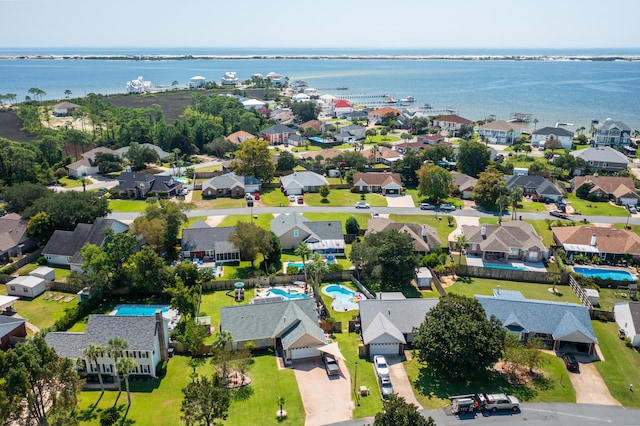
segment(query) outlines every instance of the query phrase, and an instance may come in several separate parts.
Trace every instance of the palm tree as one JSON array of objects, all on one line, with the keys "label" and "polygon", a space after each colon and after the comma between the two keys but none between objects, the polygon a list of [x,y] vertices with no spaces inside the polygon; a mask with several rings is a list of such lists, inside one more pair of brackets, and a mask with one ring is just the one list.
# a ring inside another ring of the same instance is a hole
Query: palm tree
[{"label": "palm tree", "polygon": [[128,405],[131,405],[130,393],[129,386],[129,382],[128,380],[130,373],[134,371],[137,367],[137,363],[133,359],[125,357],[125,358],[120,359],[116,365],[118,373],[124,377],[125,381],[128,403]]},{"label": "palm tree", "polygon": [[[110,356],[114,359],[114,363],[117,371],[118,360],[122,357],[122,352],[128,348],[128,342],[121,337],[114,337],[116,338],[109,339],[107,343],[107,350]],[[118,382],[118,389],[120,389],[120,382],[119,375],[116,374]]]},{"label": "palm tree", "polygon": [[69,89],[66,89],[64,92],[66,99],[70,99],[69,98],[72,93],[73,92]]},{"label": "palm tree", "polygon": [[539,121],[537,118],[534,118],[533,122],[534,124],[534,131],[536,130],[537,126],[537,125]]},{"label": "palm tree", "polygon": [[102,376],[101,367],[98,361],[98,358],[101,357],[104,352],[106,352],[106,347],[92,343],[90,343],[83,351],[83,355],[85,358],[90,360],[90,362],[94,362],[97,368],[99,383],[100,383],[101,391],[104,392],[104,386]]},{"label": "palm tree", "polygon": [[81,183],[83,188],[83,192],[86,192],[86,186],[90,181],[87,177],[83,176],[78,179]]},{"label": "palm tree", "polygon": [[308,245],[301,241],[293,253],[297,256],[299,256],[302,258],[304,275],[305,275],[305,292],[306,294],[307,278],[307,273],[306,262],[309,258],[309,257],[312,253],[308,246]]},{"label": "palm tree", "polygon": [[532,148],[531,145],[527,144],[523,146],[523,150],[525,153],[525,158],[529,157],[528,156],[528,153],[530,153],[532,152]]},{"label": "palm tree", "polygon": [[522,200],[523,196],[523,191],[521,187],[514,187],[511,192],[509,196],[509,201],[512,207],[512,220],[516,220],[516,213],[517,207],[520,201]]},{"label": "palm tree", "polygon": [[319,300],[320,296],[319,291],[319,286],[321,278],[324,273],[328,272],[328,268],[325,261],[319,253],[314,253],[309,263],[309,271],[314,281],[314,291],[316,299]]},{"label": "palm tree", "polygon": [[229,371],[229,366],[231,346],[233,342],[233,335],[227,330],[220,330],[216,335],[212,346],[212,350],[215,356],[214,360],[219,367],[221,378],[226,382]]},{"label": "palm tree", "polygon": [[459,262],[459,266],[461,263],[462,253],[465,249],[469,247],[469,241],[467,237],[463,234],[461,234],[456,237],[456,240],[454,246],[455,249],[460,252]]}]

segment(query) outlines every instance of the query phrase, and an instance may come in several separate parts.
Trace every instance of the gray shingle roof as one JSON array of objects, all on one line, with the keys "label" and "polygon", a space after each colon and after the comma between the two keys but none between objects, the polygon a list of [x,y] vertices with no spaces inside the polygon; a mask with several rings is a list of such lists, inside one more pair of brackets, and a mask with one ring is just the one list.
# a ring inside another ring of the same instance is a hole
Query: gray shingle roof
[{"label": "gray shingle roof", "polygon": [[533,135],[554,136],[558,136],[573,137],[574,133],[562,127],[543,127],[532,132]]},{"label": "gray shingle roof", "polygon": [[118,178],[119,184],[114,188],[118,191],[124,191],[136,189],[138,188],[137,182],[145,182],[148,187],[148,192],[162,192],[169,191],[174,188],[183,184],[181,182],[174,180],[172,176],[155,175],[146,173],[122,172]]},{"label": "gray shingle roof", "polygon": [[214,177],[202,183],[202,188],[203,190],[210,187],[215,190],[222,189],[230,189],[238,186],[244,189],[248,185],[252,185],[261,184],[260,180],[254,177],[250,176],[243,176],[237,175],[233,172]]},{"label": "gray shingle roof", "polygon": [[494,315],[502,322],[504,327],[515,325],[522,327],[525,331],[549,334],[556,340],[561,340],[566,337],[573,341],[587,343],[597,343],[591,323],[589,312],[586,307],[572,303],[523,299],[518,301],[512,297],[505,298],[493,296],[474,295],[482,305],[488,318]]},{"label": "gray shingle roof", "polygon": [[0,251],[6,251],[11,249],[18,245],[26,233],[26,229],[27,221],[23,220],[17,213],[10,213],[0,218]]},{"label": "gray shingle roof", "polygon": [[234,231],[234,227],[211,227],[201,221],[197,221],[189,228],[183,230],[181,247],[183,251],[188,251],[193,252],[198,251],[215,250],[216,253],[225,253],[234,252],[238,250],[233,243],[229,241],[229,237]]},{"label": "gray shingle roof", "polygon": [[367,344],[370,339],[385,333],[391,334],[391,329],[387,327],[387,322],[376,318],[379,314],[389,321],[400,333],[405,334],[412,333],[413,328],[418,326],[424,321],[426,313],[440,302],[438,298],[414,298],[416,299],[392,300],[380,300],[376,299],[366,300],[361,300],[358,302],[363,334],[364,343]]},{"label": "gray shingle roof", "polygon": [[26,319],[6,316],[0,316],[0,339],[10,333],[17,328],[22,324],[26,322]]},{"label": "gray shingle roof", "polygon": [[152,351],[157,338],[157,325],[155,316],[124,316],[102,315],[90,315],[87,321],[86,331],[82,333],[62,332],[49,332],[45,337],[46,343],[54,349],[58,355],[68,358],[74,359],[79,357],[86,346],[90,343],[106,346],[109,340],[116,337],[120,337],[127,341],[129,350]]},{"label": "gray shingle roof", "polygon": [[316,173],[308,171],[299,171],[286,176],[282,176],[280,179],[282,185],[285,189],[292,188],[305,188],[312,187],[321,186],[329,182],[322,176]]},{"label": "gray shingle roof", "polygon": [[520,187],[528,191],[534,191],[539,195],[556,196],[560,196],[564,195],[562,191],[556,187],[553,183],[541,176],[533,175],[514,175],[507,179],[507,186],[510,190],[515,187]]},{"label": "gray shingle roof", "polygon": [[614,120],[606,119],[601,126],[599,126],[597,130],[610,130],[615,128],[619,129],[623,131],[631,131],[630,127],[623,122]]},{"label": "gray shingle roof", "polygon": [[342,226],[342,221],[318,221],[317,222],[309,221],[303,222],[310,231],[310,233],[316,237],[321,240],[328,240],[343,239]]},{"label": "gray shingle roof", "polygon": [[272,135],[284,133],[295,133],[297,132],[293,129],[287,126],[279,124],[276,124],[261,131],[260,133],[268,135]]},{"label": "gray shingle roof", "polygon": [[319,328],[315,307],[315,302],[311,299],[300,299],[296,300],[257,304],[222,307],[220,313],[221,329],[230,331],[235,341],[246,341],[281,337],[285,346],[293,342],[306,333],[324,342],[324,332]]},{"label": "gray shingle roof", "polygon": [[627,164],[628,161],[624,154],[608,146],[603,146],[605,147],[589,148],[571,152],[570,154],[577,158],[581,158],[588,162],[590,161],[595,162],[601,162],[618,163]]}]

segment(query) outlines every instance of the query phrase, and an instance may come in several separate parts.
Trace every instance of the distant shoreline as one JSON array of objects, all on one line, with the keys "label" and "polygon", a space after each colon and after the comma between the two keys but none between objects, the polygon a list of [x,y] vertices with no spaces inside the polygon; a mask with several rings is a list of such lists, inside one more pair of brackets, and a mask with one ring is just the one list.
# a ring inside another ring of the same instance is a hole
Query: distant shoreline
[{"label": "distant shoreline", "polygon": [[114,55],[108,54],[103,55],[97,54],[66,55],[62,54],[14,54],[10,55],[0,55],[0,60],[102,60],[125,61],[155,61],[178,60],[306,60],[449,60],[472,61],[586,61],[591,62],[640,61],[640,55],[484,55],[441,55],[359,55],[355,54],[339,55],[327,55],[319,54],[305,55],[287,54],[227,55],[191,55],[179,54],[175,55],[167,54]]}]

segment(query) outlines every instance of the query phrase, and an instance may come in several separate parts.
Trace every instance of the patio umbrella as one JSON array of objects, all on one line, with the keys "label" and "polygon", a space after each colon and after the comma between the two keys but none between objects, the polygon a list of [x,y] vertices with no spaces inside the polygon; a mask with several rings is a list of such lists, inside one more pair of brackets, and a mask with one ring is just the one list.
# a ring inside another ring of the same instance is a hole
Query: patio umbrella
[{"label": "patio umbrella", "polygon": [[236,282],[234,285],[235,288],[244,288],[245,285],[244,282]]},{"label": "patio umbrella", "polygon": [[328,344],[318,348],[319,351],[322,352],[326,353],[334,357],[335,358],[339,358],[343,360],[346,360],[344,356],[342,355],[338,345],[338,342],[334,342],[329,344]]}]

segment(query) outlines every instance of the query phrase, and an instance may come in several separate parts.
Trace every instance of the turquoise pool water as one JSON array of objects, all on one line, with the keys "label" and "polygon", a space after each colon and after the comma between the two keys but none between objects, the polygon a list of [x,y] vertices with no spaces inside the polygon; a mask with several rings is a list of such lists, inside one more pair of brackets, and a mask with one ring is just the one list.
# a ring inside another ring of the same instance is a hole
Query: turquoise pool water
[{"label": "turquoise pool water", "polygon": [[606,269],[583,267],[573,267],[574,272],[578,273],[590,278],[610,279],[618,281],[636,281],[633,275],[627,271],[614,269]]},{"label": "turquoise pool water", "polygon": [[288,300],[303,299],[307,298],[307,296],[295,290],[286,291],[281,289],[276,288],[269,290],[266,294],[266,296],[281,296]]},{"label": "turquoise pool water", "polygon": [[182,183],[186,183],[188,182],[188,178],[180,177],[174,177],[174,180]]},{"label": "turquoise pool water", "polygon": [[337,298],[341,300],[345,304],[349,303],[353,303],[357,302],[357,298],[359,297],[359,293],[357,293],[343,286],[339,285],[329,285],[323,289],[323,292],[333,298]]},{"label": "turquoise pool water", "polygon": [[301,262],[287,262],[287,268],[291,266],[297,267],[300,270],[304,269],[303,268],[303,263]]},{"label": "turquoise pool water", "polygon": [[154,316],[156,311],[156,310],[160,309],[163,313],[163,314],[169,311],[170,307],[169,305],[134,305],[136,304],[129,305],[126,304],[122,305],[117,305],[115,308],[116,312],[115,313],[116,316]]},{"label": "turquoise pool water", "polygon": [[522,270],[522,271],[526,270],[526,269],[522,267],[518,267],[510,265],[504,264],[499,264],[485,263],[483,264],[485,268],[501,269],[514,270]]}]

